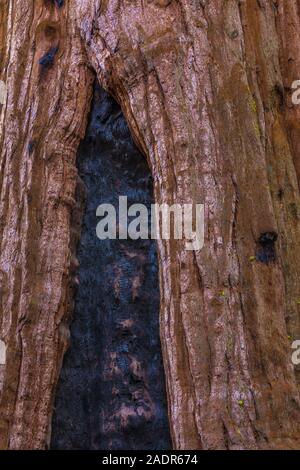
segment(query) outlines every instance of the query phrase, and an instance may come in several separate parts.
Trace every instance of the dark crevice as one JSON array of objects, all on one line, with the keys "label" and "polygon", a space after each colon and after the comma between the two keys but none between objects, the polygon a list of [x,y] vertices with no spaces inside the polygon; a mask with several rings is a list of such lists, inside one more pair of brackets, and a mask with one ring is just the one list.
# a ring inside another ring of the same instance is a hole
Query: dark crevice
[{"label": "dark crevice", "polygon": [[152,202],[152,179],[145,159],[134,145],[125,120],[117,103],[97,85],[95,89],[92,110],[86,136],[80,147],[78,155],[78,169],[87,191],[87,199],[78,254],[80,264],[78,275],[80,283],[75,297],[74,320],[71,327],[71,346],[65,357],[56,396],[55,410],[52,426],[52,449],[170,449],[170,442],[164,376],[159,335],[159,295],[157,259],[155,242],[150,240],[110,240],[100,241],[96,236],[96,207],[102,203],[111,203],[118,208],[118,196],[123,195],[128,196],[128,204],[143,203],[149,207]]},{"label": "dark crevice", "polygon": [[256,259],[261,262],[267,264],[271,263],[276,261],[276,250],[275,243],[277,240],[278,236],[276,232],[265,232],[260,235],[258,242],[258,246],[256,255]]},{"label": "dark crevice", "polygon": [[55,57],[58,51],[58,46],[54,47],[53,47],[47,52],[39,59],[39,63],[40,65],[44,70],[52,67],[53,66]]}]

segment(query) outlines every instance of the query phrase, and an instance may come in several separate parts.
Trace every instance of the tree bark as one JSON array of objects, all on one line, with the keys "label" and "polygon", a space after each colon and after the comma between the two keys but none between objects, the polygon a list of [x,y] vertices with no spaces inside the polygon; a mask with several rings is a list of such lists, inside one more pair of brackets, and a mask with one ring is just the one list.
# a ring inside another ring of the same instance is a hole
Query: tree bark
[{"label": "tree bark", "polygon": [[0,402],[0,448],[45,448],[49,441],[54,395],[63,356],[68,344],[69,321],[72,308],[72,261],[79,228],[74,222],[81,212],[74,194],[78,184],[75,158],[79,142],[85,131],[94,75],[119,102],[135,139],[148,160],[154,180],[156,203],[205,203],[205,245],[200,252],[186,252],[183,240],[158,240],[161,300],[161,334],[169,407],[169,419],[174,449],[215,449],[300,448],[299,374],[293,370],[289,337],[300,338],[299,305],[300,292],[299,189],[300,169],[299,156],[300,108],[292,105],[290,91],[292,82],[300,78],[300,0],[199,0],[107,1],[78,0],[59,2],[40,0],[4,0],[1,4],[1,78],[8,86],[7,102],[1,110],[0,232],[1,319],[0,337],[6,344],[7,356]]}]

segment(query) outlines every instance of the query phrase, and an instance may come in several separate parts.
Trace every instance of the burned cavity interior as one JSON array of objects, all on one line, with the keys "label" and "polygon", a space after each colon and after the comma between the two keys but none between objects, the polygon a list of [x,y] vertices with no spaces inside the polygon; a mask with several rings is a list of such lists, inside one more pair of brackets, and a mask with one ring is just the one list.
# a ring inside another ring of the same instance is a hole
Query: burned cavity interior
[{"label": "burned cavity interior", "polygon": [[151,240],[99,240],[96,236],[96,210],[99,204],[111,202],[117,209],[119,195],[128,196],[128,204],[143,203],[149,207],[152,202],[152,179],[145,160],[133,143],[126,123],[117,103],[97,85],[95,89],[92,110],[85,140],[81,144],[78,156],[78,170],[87,190],[87,201],[78,253],[80,265],[78,275],[80,283],[75,298],[74,320],[71,327],[71,346],[65,357],[57,391],[52,430],[52,449],[170,449],[164,376],[159,335],[159,295],[157,259],[155,242]]},{"label": "burned cavity interior", "polygon": [[261,234],[257,243],[257,251],[256,256],[257,260],[263,263],[268,264],[272,262],[276,261],[276,248],[275,244],[278,238],[278,234],[272,231],[270,232],[265,232]]}]

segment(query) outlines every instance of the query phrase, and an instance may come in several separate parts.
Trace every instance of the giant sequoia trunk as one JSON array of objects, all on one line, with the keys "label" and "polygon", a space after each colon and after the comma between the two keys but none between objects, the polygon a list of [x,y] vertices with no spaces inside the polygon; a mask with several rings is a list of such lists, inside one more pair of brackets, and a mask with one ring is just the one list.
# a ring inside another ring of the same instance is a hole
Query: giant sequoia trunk
[{"label": "giant sequoia trunk", "polygon": [[300,169],[300,108],[292,105],[290,90],[292,82],[300,78],[300,0],[136,0],[132,1],[102,0],[2,0],[0,6],[1,78],[8,86],[7,102],[1,107],[0,242],[1,315],[0,338],[6,344],[6,364],[2,371],[0,411],[0,447],[4,449],[45,448],[50,441],[54,398],[64,354],[69,344],[69,325],[72,312],[74,255],[79,233],[81,183],[77,177],[76,156],[80,140],[85,134],[95,75],[101,84],[120,104],[136,143],[149,163],[154,181],[154,196],[157,203],[205,203],[205,244],[201,251],[185,251],[185,240],[159,240],[157,244],[160,276],[160,327],[168,400],[170,430],[174,449],[193,449],[300,448],[300,417],[299,374],[292,367],[289,337],[300,339],[299,305],[300,293],[299,187]]}]

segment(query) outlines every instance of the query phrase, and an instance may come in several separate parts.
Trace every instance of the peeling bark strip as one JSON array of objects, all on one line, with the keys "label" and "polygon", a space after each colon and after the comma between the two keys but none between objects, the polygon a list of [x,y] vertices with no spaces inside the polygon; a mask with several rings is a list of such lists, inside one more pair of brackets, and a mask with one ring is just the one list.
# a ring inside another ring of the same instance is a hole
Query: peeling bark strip
[{"label": "peeling bark strip", "polygon": [[[67,348],[69,316],[71,309],[70,266],[74,240],[71,234],[71,216],[74,211],[77,174],[74,162],[78,144],[84,133],[91,94],[92,67],[101,82],[119,101],[136,141],[147,156],[153,174],[156,203],[206,203],[206,229],[205,248],[197,254],[185,251],[182,241],[162,241],[158,242],[161,292],[161,333],[169,403],[170,423],[174,447],[180,449],[205,448],[300,448],[299,372],[293,371],[288,336],[300,338],[299,306],[300,252],[299,225],[300,137],[300,109],[290,103],[288,90],[300,74],[300,27],[299,0],[242,0],[213,0],[205,2],[196,0],[130,2],[83,0],[65,1],[63,8],[49,8],[48,2],[23,0],[1,2],[1,58],[0,79],[8,85],[7,102],[1,109],[0,202],[0,244],[1,311],[0,338],[6,345],[6,360],[0,404],[0,448],[44,448],[48,440],[55,388],[64,352]],[[272,263],[248,262],[262,233],[277,233],[276,258]],[[59,51],[45,81],[39,79],[39,59],[59,42]],[[34,151],[29,155],[28,144],[35,141]]]},{"label": "peeling bark strip", "polygon": [[[75,210],[75,191],[77,180],[75,160],[79,142],[84,135],[91,96],[93,76],[86,64],[86,59],[80,39],[75,36],[74,26],[75,18],[73,8],[66,10],[49,9],[45,2],[19,1],[5,2],[4,14],[5,22],[1,24],[1,45],[4,55],[0,78],[8,85],[8,95],[6,105],[1,111],[1,120],[4,124],[1,138],[0,175],[1,200],[0,205],[0,239],[1,319],[0,338],[6,342],[6,363],[0,405],[0,448],[21,449],[39,449],[45,447],[50,438],[50,426],[55,389],[64,353],[68,346],[69,331],[68,327],[71,308],[71,292],[70,277],[73,237],[71,233],[71,220]],[[40,67],[39,60],[58,37],[60,44],[60,52],[56,57],[55,66],[47,71],[47,80],[40,80]],[[35,145],[32,153],[28,152],[28,145],[34,141]]]}]

